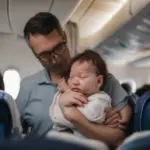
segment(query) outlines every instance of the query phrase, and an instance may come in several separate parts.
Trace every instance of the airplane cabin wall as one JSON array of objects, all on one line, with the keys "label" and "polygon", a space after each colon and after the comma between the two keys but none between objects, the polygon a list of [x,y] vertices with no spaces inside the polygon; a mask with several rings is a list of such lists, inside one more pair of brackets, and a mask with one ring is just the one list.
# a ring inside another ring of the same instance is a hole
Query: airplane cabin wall
[{"label": "airplane cabin wall", "polygon": [[[9,68],[12,68],[17,69],[21,77],[21,79],[38,71],[42,69],[42,67],[38,61],[34,56],[31,50],[26,43],[25,40],[14,35],[1,35],[0,38],[0,58],[1,66],[0,70],[2,73]],[[147,68],[143,69],[135,68],[130,65],[114,65],[109,63],[108,66],[108,70],[113,74],[120,80],[128,79],[132,79],[136,81],[137,87],[138,87],[145,83],[148,83],[150,80],[150,72]]]},{"label": "airplane cabin wall", "polygon": [[4,72],[4,71],[10,68],[11,69],[15,69],[19,72],[21,79],[25,77],[26,76],[30,75],[42,69],[42,67],[38,61],[34,56],[31,50],[28,46],[23,38],[18,38],[17,36],[13,35],[1,35],[0,38],[0,63],[1,61],[0,67],[1,65],[0,70],[3,74]]}]

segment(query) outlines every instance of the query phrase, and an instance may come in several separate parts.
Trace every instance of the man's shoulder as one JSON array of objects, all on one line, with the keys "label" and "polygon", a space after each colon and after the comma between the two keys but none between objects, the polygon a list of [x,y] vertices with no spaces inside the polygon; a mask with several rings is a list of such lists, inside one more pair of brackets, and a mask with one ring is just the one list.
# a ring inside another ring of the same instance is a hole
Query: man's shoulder
[{"label": "man's shoulder", "polygon": [[[113,75],[109,73],[108,73],[105,81],[103,86],[104,88],[108,87],[112,87],[113,85],[113,87],[120,84],[118,80],[113,76],[115,75]],[[105,91],[105,90],[104,89],[104,91]]]},{"label": "man's shoulder", "polygon": [[116,81],[114,82],[118,81],[115,77],[115,76],[109,73],[107,75],[106,81],[107,79],[107,82],[113,82]]},{"label": "man's shoulder", "polygon": [[26,85],[30,85],[33,84],[38,83],[43,75],[44,75],[45,71],[46,70],[42,70],[40,71],[39,71],[33,74],[22,79],[22,84]]}]

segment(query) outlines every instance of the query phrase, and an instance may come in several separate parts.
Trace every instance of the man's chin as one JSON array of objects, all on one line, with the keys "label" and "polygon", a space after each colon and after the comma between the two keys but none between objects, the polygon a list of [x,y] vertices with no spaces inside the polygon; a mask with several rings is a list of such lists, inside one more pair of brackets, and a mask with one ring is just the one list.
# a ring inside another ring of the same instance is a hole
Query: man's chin
[{"label": "man's chin", "polygon": [[67,77],[68,75],[68,71],[60,69],[56,70],[57,69],[53,70],[50,70],[50,72],[54,72],[53,73],[62,77]]},{"label": "man's chin", "polygon": [[53,72],[53,73],[63,77],[66,76],[68,76],[69,70],[68,71],[69,66],[68,68],[66,63],[66,65],[59,64],[61,65],[51,66],[53,67],[46,66],[42,66],[49,72]]}]

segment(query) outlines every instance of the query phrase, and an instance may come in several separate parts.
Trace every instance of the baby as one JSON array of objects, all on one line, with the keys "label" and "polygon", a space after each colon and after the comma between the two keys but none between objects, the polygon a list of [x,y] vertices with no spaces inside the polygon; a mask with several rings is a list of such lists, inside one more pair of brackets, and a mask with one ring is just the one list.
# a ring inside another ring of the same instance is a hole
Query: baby
[{"label": "baby", "polygon": [[99,124],[104,122],[105,120],[105,114],[106,116],[105,110],[106,108],[111,107],[111,99],[105,92],[101,91],[100,90],[100,89],[105,81],[105,78],[107,73],[107,69],[106,65],[104,61],[100,56],[99,54],[90,50],[86,50],[86,51],[80,54],[73,58],[71,65],[69,77],[68,81],[68,85],[63,84],[62,86],[59,86],[59,92],[57,92],[55,96],[52,104],[50,108],[50,116],[53,122],[53,129],[56,131],[64,131],[67,129],[71,129],[75,135],[79,136],[83,136],[73,124],[66,119],[65,118],[60,108],[59,103],[59,99],[62,93],[60,90],[64,92],[69,89],[73,91],[81,93],[88,97],[88,103],[83,106],[84,107],[78,107],[77,105],[77,109],[90,121],[94,123],[98,123]]}]

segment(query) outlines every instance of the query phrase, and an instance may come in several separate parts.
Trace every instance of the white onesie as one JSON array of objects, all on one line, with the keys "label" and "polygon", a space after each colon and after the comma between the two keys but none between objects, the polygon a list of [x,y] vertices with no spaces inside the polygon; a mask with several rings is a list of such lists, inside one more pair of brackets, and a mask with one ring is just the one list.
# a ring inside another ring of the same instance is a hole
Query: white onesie
[{"label": "white onesie", "polygon": [[[105,110],[106,108],[111,107],[111,98],[105,92],[101,91],[100,92],[92,95],[88,97],[88,103],[86,104],[82,107],[77,107],[79,110],[89,121],[100,124],[101,123],[105,121],[105,114],[106,116]],[[54,97],[52,105],[50,107],[50,116],[53,123],[53,129],[56,131],[62,131],[68,129],[72,129],[73,133],[78,136],[83,136],[72,123],[67,120],[64,116],[60,108],[59,103],[59,98],[61,94],[62,93],[57,92],[55,96]]]}]

